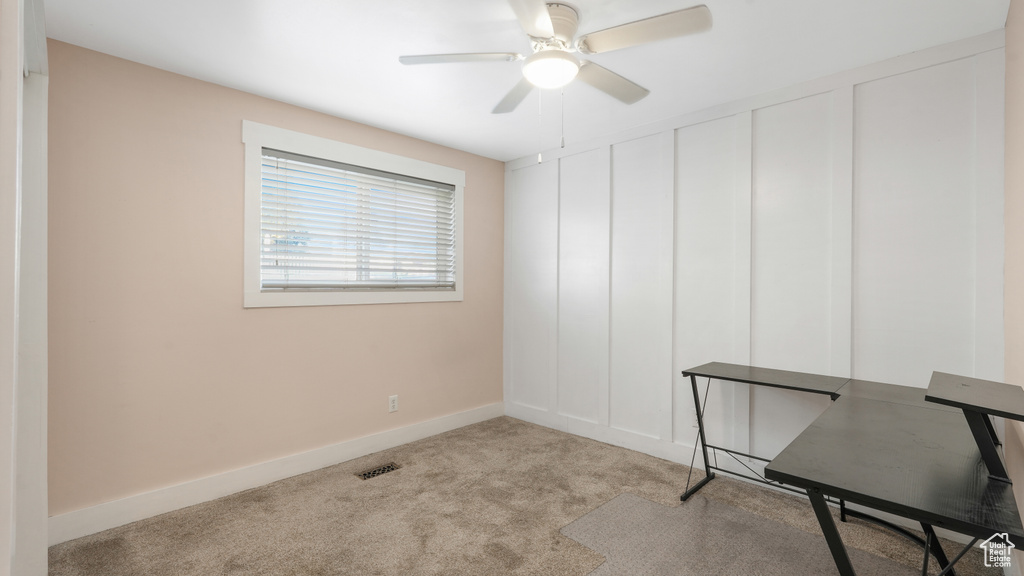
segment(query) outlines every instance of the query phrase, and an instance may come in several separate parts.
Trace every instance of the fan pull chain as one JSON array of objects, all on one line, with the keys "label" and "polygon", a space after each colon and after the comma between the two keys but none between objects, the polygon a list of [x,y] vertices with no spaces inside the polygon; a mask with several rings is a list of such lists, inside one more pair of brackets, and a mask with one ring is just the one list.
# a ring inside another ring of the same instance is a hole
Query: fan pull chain
[{"label": "fan pull chain", "polygon": [[543,110],[543,90],[537,90],[538,96],[538,151],[537,160],[538,164],[542,163],[542,138],[543,124],[542,120]]}]

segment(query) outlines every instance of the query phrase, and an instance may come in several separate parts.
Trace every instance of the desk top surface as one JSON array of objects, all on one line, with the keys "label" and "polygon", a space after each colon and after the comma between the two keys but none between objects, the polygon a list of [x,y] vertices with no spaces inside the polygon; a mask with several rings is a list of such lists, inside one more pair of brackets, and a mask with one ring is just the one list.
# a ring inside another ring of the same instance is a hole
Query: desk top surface
[{"label": "desk top surface", "polygon": [[820,489],[821,493],[984,539],[996,532],[1007,532],[1015,543],[1024,543],[1024,531],[1010,484],[990,478],[966,421],[959,412],[910,402],[889,401],[844,394],[788,446],[767,465],[765,472],[766,478],[804,489]]},{"label": "desk top surface", "polygon": [[931,402],[959,408],[965,410],[990,414],[1016,420],[1024,420],[1024,388],[997,382],[939,372],[933,372],[927,391],[927,400]]},{"label": "desk top surface", "polygon": [[852,379],[837,392],[841,396],[850,396],[929,408],[961,414],[961,410],[954,407],[942,405],[926,400],[927,389],[923,388],[889,384],[864,380]]},{"label": "desk top surface", "polygon": [[759,385],[814,393],[827,394],[834,398],[838,396],[838,390],[851,380],[847,378],[812,374],[717,362],[712,362],[683,371],[683,376],[709,377],[715,379],[747,383]]}]

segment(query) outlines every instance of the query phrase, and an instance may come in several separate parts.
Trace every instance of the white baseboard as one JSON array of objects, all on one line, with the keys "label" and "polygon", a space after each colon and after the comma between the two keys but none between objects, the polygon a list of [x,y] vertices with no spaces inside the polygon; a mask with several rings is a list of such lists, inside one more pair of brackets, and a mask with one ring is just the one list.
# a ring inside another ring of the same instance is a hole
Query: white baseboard
[{"label": "white baseboard", "polygon": [[571,416],[555,413],[520,403],[505,401],[505,415],[542,426],[639,452],[681,464],[689,464],[693,446],[664,440],[632,431],[616,428]]},{"label": "white baseboard", "polygon": [[496,403],[463,412],[293,455],[227,472],[140,494],[51,517],[48,521],[48,546],[56,544],[189,506],[212,500],[279,480],[315,470],[504,415],[504,403]]}]

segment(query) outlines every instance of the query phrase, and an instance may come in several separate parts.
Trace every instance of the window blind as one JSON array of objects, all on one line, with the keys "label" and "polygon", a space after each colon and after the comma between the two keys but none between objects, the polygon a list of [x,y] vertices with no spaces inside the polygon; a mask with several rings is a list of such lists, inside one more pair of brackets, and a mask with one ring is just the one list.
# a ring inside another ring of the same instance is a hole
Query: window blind
[{"label": "window blind", "polygon": [[455,289],[455,189],[452,185],[264,148],[262,153],[260,274],[262,291],[289,290],[390,290]]}]

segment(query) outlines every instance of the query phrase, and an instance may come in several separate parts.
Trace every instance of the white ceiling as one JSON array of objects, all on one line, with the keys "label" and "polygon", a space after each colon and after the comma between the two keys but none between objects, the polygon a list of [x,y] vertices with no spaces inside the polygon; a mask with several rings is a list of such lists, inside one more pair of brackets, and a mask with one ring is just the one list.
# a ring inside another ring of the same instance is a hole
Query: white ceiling
[{"label": "white ceiling", "polygon": [[[558,91],[534,92],[513,114],[493,115],[491,109],[520,79],[520,63],[473,63],[402,66],[398,55],[465,52],[530,52],[529,44],[506,0],[45,0],[47,33],[52,38],[163,69],[504,161],[558,147],[561,121]],[[893,57],[1003,28],[1010,0],[704,0],[715,20],[710,32],[588,57],[650,90],[650,96],[629,107],[586,85],[575,83],[564,89],[564,132],[567,145]],[[581,34],[688,7],[701,0],[570,0],[580,13]]]}]

